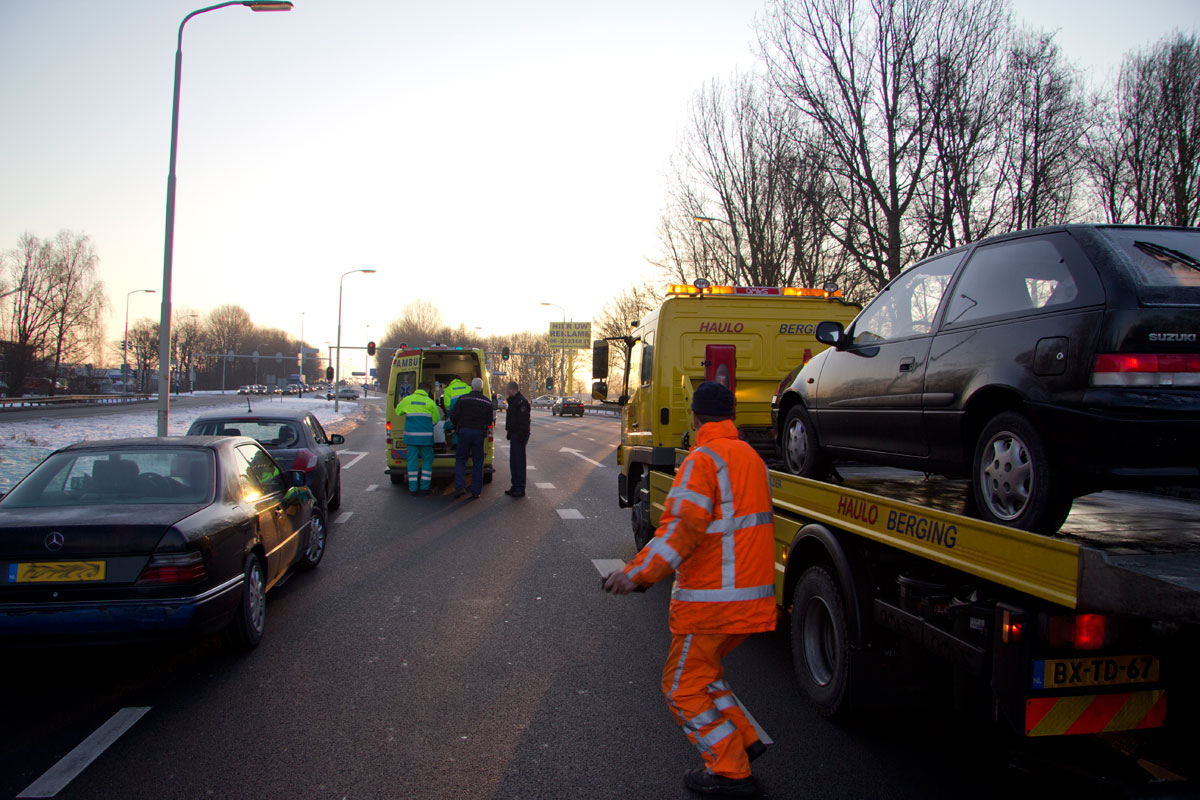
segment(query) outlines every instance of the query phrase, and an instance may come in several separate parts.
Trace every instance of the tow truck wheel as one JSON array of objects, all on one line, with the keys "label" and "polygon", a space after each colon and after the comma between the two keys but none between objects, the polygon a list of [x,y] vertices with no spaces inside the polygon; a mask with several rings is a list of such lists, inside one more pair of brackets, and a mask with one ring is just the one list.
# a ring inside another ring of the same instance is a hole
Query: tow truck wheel
[{"label": "tow truck wheel", "polygon": [[973,465],[972,486],[979,515],[985,520],[1026,530],[1050,534],[1056,532],[1069,514],[1074,499],[1068,479],[1051,466],[1042,438],[1031,422],[1019,413],[1009,411],[998,414],[984,428],[977,443]]},{"label": "tow truck wheel", "polygon": [[641,479],[635,483],[632,496],[633,502],[631,518],[636,547],[640,550],[653,538],[655,531],[650,522],[649,502],[641,497],[642,493],[642,484],[645,479]]},{"label": "tow truck wheel", "polygon": [[801,690],[819,713],[826,717],[838,716],[849,709],[851,658],[843,599],[835,579],[827,569],[816,565],[803,573],[794,592],[791,619],[791,642],[794,668]]},{"label": "tow truck wheel", "polygon": [[819,448],[811,419],[806,409],[801,405],[796,405],[787,413],[781,439],[781,446],[787,471],[798,476],[824,481],[828,475],[827,463]]}]

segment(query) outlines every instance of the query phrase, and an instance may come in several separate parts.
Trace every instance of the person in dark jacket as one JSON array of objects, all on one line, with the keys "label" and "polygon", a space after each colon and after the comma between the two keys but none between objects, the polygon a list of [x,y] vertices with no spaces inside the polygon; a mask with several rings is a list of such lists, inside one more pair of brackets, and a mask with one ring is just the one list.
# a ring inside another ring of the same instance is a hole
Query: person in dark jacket
[{"label": "person in dark jacket", "polygon": [[506,415],[506,437],[510,443],[510,465],[511,487],[504,493],[515,498],[524,497],[526,486],[526,447],[530,434],[530,422],[531,406],[527,399],[521,394],[518,383],[510,381],[507,386],[508,405]]},{"label": "person in dark jacket", "polygon": [[450,417],[458,436],[456,452],[454,497],[458,498],[466,493],[465,467],[468,458],[472,460],[473,471],[470,491],[472,499],[479,499],[482,490],[484,462],[484,444],[487,432],[494,422],[494,413],[491,401],[484,396],[482,379],[476,378],[471,381],[470,394],[462,395],[454,402],[450,411]]}]

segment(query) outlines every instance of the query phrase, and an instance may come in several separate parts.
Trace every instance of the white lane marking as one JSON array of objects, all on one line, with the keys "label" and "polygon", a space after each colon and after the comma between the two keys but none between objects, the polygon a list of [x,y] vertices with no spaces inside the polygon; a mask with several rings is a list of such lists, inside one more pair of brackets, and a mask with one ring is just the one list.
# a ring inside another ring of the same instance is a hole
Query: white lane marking
[{"label": "white lane marking", "polygon": [[556,509],[557,512],[561,519],[567,520],[568,519],[584,519],[583,515],[576,509]]},{"label": "white lane marking", "polygon": [[348,463],[342,464],[342,469],[348,469],[352,467],[360,460],[369,453],[365,451],[339,451],[339,457],[345,455],[352,455],[357,456]]},{"label": "white lane marking", "polygon": [[586,438],[590,441],[592,442],[596,442],[597,441],[595,438],[591,437],[584,437]]},{"label": "white lane marking", "polygon": [[151,707],[128,707],[121,709],[99,728],[19,794],[17,798],[44,798],[53,797],[73,780],[146,713]]},{"label": "white lane marking", "polygon": [[786,572],[784,565],[776,561],[775,565],[776,571],[781,572]]},{"label": "white lane marking", "polygon": [[529,470],[535,470],[538,468],[535,466],[531,465],[527,465],[526,469]]},{"label": "white lane marking", "polygon": [[747,719],[755,729],[760,739],[764,745],[772,745],[773,741],[757,721],[750,713],[739,699],[735,698],[738,705],[745,715]]},{"label": "white lane marking", "polygon": [[368,492],[372,492],[376,490],[377,490],[378,486],[377,484],[372,484],[367,487],[365,491]]},{"label": "white lane marking", "polygon": [[552,489],[556,488],[553,483],[545,482],[539,482],[535,483],[536,487],[540,489]]},{"label": "white lane marking", "polygon": [[579,450],[564,447],[558,452],[566,452],[571,453],[584,460],[598,467],[603,468],[605,465],[583,455]]},{"label": "white lane marking", "polygon": [[351,511],[345,511],[340,514],[338,518],[334,520],[335,524],[346,522],[355,512]]},{"label": "white lane marking", "polygon": [[606,577],[614,571],[624,569],[626,562],[620,559],[592,559],[591,561],[602,577]]}]

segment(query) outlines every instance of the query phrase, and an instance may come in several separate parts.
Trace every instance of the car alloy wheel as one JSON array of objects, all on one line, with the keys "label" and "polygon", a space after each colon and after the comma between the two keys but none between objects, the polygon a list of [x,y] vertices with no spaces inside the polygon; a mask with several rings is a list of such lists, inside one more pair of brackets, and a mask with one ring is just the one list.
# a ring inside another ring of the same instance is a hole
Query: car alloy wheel
[{"label": "car alloy wheel", "polygon": [[998,414],[983,428],[975,452],[972,486],[979,515],[986,520],[1026,530],[1050,534],[1058,530],[1069,513],[1074,499],[1073,485],[1069,477],[1051,464],[1046,447],[1035,425],[1019,412],[1009,411]]},{"label": "car alloy wheel", "polygon": [[324,516],[319,510],[314,509],[311,519],[307,547],[301,565],[303,569],[313,569],[319,564],[325,552],[327,540],[327,529]]}]

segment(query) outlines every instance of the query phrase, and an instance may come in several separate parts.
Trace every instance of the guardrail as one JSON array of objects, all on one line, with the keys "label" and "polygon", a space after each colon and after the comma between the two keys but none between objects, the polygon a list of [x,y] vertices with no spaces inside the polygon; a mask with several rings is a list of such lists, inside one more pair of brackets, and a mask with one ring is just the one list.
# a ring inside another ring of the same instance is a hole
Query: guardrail
[{"label": "guardrail", "polygon": [[0,398],[0,411],[47,406],[115,404],[149,400],[157,395],[147,393],[145,394],[98,395],[70,395],[11,397]]}]

